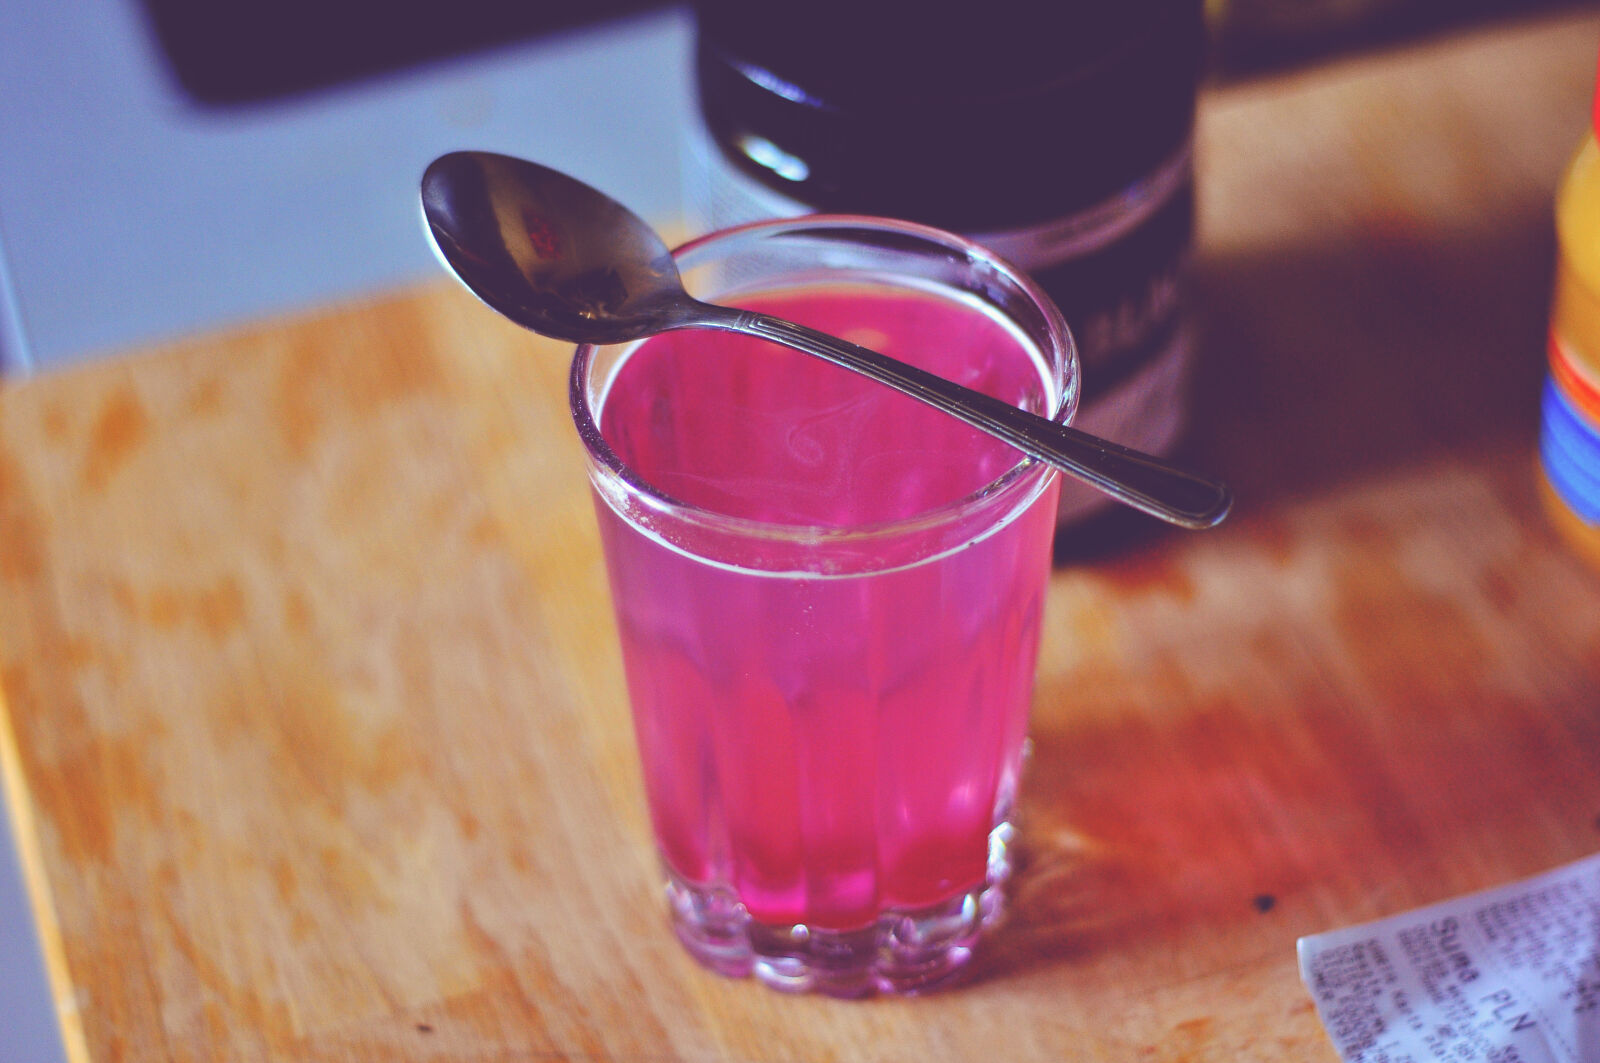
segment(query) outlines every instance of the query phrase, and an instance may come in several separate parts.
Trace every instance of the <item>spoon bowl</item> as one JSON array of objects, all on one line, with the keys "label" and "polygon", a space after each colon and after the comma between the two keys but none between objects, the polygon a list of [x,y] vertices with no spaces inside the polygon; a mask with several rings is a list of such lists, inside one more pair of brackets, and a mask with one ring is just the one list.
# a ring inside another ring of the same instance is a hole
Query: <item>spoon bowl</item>
[{"label": "spoon bowl", "polygon": [[437,158],[425,171],[421,187],[422,211],[439,258],[475,295],[507,318],[541,335],[580,344],[623,344],[673,329],[699,327],[741,332],[782,344],[862,374],[919,399],[1140,510],[1184,528],[1208,528],[1222,521],[1231,507],[1231,494],[1224,485],[1182,470],[1161,459],[1094,437],[841,339],[768,315],[702,302],[686,292],[670,251],[651,226],[619,203],[570,176],[526,160],[486,152],[455,152]]},{"label": "spoon bowl", "polygon": [[422,207],[438,255],[469,289],[493,309],[537,334],[578,343],[627,343],[661,331],[675,303],[687,297],[670,251],[655,230],[631,211],[567,175],[519,158],[487,153],[461,151],[440,157],[426,169],[422,183]]}]

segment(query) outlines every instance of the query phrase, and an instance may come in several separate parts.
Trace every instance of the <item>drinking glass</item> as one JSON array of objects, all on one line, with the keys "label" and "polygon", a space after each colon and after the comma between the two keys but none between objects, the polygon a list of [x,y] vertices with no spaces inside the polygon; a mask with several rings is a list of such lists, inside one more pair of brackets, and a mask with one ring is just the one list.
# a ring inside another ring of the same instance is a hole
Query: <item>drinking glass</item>
[{"label": "drinking glass", "polygon": [[[700,329],[669,332],[631,345],[579,347],[571,374],[571,409],[586,449],[655,840],[663,863],[669,914],[680,940],[703,965],[784,988],[845,996],[930,989],[958,975],[983,930],[1000,916],[1048,574],[1058,483],[1053,469],[893,390],[789,349],[738,334]],[[1027,277],[968,240],[932,228],[888,219],[815,215],[740,226],[693,241],[673,253],[690,291],[702,299],[775,313],[855,341],[1066,423],[1076,409],[1079,364],[1062,315]]]}]

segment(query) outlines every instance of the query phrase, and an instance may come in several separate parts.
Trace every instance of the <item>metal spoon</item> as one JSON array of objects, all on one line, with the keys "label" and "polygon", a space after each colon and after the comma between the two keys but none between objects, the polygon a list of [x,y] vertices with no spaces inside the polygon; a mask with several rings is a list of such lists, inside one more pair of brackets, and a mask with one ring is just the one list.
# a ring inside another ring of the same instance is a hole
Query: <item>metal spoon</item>
[{"label": "metal spoon", "polygon": [[1226,516],[1232,499],[1225,485],[1182,471],[1164,461],[1062,425],[865,348],[779,318],[702,302],[687,294],[668,248],[648,224],[617,202],[569,176],[525,160],[484,152],[458,152],[441,156],[428,166],[421,184],[422,209],[441,259],[471,291],[505,317],[541,335],[577,343],[610,344],[629,342],[671,329],[702,327],[746,333],[783,344],[860,373],[929,404],[1138,509],[1175,524],[1196,529],[1214,526]]}]

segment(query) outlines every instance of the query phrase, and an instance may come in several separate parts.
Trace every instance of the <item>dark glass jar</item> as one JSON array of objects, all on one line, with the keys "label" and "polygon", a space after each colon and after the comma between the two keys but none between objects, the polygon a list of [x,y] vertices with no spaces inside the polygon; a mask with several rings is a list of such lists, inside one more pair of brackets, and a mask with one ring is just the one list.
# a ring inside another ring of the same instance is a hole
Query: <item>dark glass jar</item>
[{"label": "dark glass jar", "polygon": [[[698,8],[695,76],[701,122],[693,134],[686,178],[691,223],[707,230],[758,218],[817,211],[859,213],[906,218],[968,235],[1031,273],[1059,304],[1078,343],[1085,373],[1078,425],[1146,452],[1171,453],[1185,425],[1189,342],[1182,306],[1182,274],[1194,230],[1192,132],[1205,35],[1200,0],[991,0],[954,19],[938,9],[868,0],[821,0],[785,7],[728,0],[702,0]],[[1075,522],[1104,504],[1096,492],[1064,489],[1061,522]]]}]

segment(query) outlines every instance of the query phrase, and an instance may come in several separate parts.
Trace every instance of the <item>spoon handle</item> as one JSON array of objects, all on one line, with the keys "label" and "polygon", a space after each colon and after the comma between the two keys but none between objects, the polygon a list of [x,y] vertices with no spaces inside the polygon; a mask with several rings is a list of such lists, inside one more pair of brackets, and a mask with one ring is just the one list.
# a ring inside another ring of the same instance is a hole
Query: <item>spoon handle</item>
[{"label": "spoon handle", "polygon": [[1202,529],[1216,525],[1226,516],[1233,500],[1225,485],[1186,472],[1158,458],[1103,440],[842,339],[769,315],[701,304],[709,313],[696,324],[755,335],[854,370],[943,411],[1148,514],[1185,528]]}]

